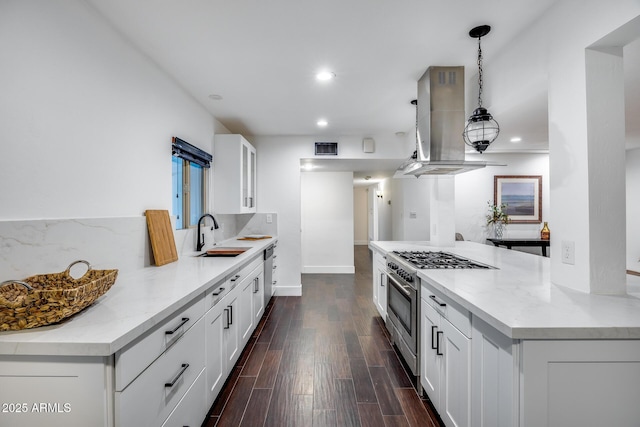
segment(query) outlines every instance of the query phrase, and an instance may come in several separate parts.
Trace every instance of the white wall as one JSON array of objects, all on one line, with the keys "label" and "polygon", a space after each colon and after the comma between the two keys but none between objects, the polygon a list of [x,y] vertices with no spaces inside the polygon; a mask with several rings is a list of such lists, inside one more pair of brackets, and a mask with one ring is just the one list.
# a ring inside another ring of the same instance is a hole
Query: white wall
[{"label": "white wall", "polygon": [[378,198],[378,224],[379,240],[385,241],[393,239],[392,226],[392,204],[391,199],[393,198],[392,189],[392,178],[388,178],[378,183],[378,187],[382,194],[382,198]]},{"label": "white wall", "polygon": [[[550,168],[552,209],[550,218],[552,235],[551,279],[554,283],[588,292],[619,293],[624,291],[624,270],[620,264],[624,257],[624,246],[619,244],[624,238],[623,221],[617,219],[624,211],[624,186],[616,184],[614,188],[604,183],[618,182],[618,174],[624,164],[599,164],[593,153],[595,148],[603,143],[594,140],[599,134],[588,127],[593,124],[588,118],[587,89],[595,86],[587,80],[589,74],[587,48],[640,14],[640,3],[629,0],[617,2],[614,9],[606,2],[590,1],[565,1],[555,3],[539,21],[527,29],[526,34],[513,41],[493,60],[487,71],[493,82],[511,82],[512,92],[502,84],[501,97],[517,97],[516,81],[537,82],[546,73],[548,84]],[[575,265],[562,263],[559,250],[562,241],[575,242]],[[640,28],[636,23],[634,28],[630,28],[617,39],[623,45],[635,38]],[[617,131],[610,134],[615,138],[606,142],[614,150],[620,150],[625,140],[619,141]],[[487,99],[498,99],[496,85],[488,85]],[[569,21],[582,23],[579,31],[567,31]],[[608,221],[602,211],[605,206],[613,212]],[[609,227],[609,233],[600,233]]]},{"label": "white wall", "polygon": [[314,158],[314,141],[337,141],[339,145],[339,154],[336,158],[398,158],[400,164],[413,150],[411,140],[393,135],[374,136],[376,143],[376,152],[369,154],[362,153],[362,138],[354,137],[310,136],[247,136],[257,150],[258,198],[257,205],[259,212],[278,212],[278,229],[280,258],[279,265],[280,271],[278,289],[278,295],[301,295],[301,227],[300,158]]},{"label": "white wall", "polygon": [[627,269],[640,273],[640,149],[626,151],[626,200],[627,204],[626,209],[627,213],[626,218],[627,235],[626,250],[627,257],[626,262]]},{"label": "white wall", "polygon": [[[542,221],[549,221],[550,201],[549,154],[499,154],[485,153],[481,155],[467,155],[467,160],[483,160],[505,164],[508,166],[490,166],[455,176],[455,181],[456,194],[455,198],[456,220],[456,230],[463,235],[465,240],[484,243],[489,236],[489,230],[486,226],[487,202],[494,203],[494,175],[542,175]],[[505,234],[507,238],[533,238],[538,237],[543,224],[508,224]],[[527,252],[540,253],[539,249],[533,249],[517,248]],[[549,225],[553,237],[554,234],[554,225],[551,221]]]},{"label": "white wall", "polygon": [[147,209],[171,209],[171,137],[176,135],[211,153],[213,133],[227,131],[200,105],[189,96],[170,78],[120,36],[85,3],[77,1],[2,1],[0,5],[0,49],[3,65],[0,69],[0,81],[4,82],[0,104],[0,125],[3,135],[3,152],[0,158],[0,193],[3,199],[0,220],[20,219],[137,216]]},{"label": "white wall", "polygon": [[359,187],[353,187],[354,214],[353,218],[354,226],[354,244],[359,245],[364,245],[368,244],[368,216],[367,199],[369,192],[369,187],[357,186]]},{"label": "white wall", "polygon": [[302,273],[354,273],[354,238],[353,179],[353,172],[302,172],[301,177],[301,203],[302,247]]},{"label": "white wall", "polygon": [[392,203],[391,207],[393,220],[392,233],[392,239],[397,240],[420,241],[430,239],[429,227],[430,209],[429,203],[430,191],[430,184],[429,179],[425,176],[418,179],[413,177],[405,178],[394,178],[391,182],[392,195],[391,199]]}]

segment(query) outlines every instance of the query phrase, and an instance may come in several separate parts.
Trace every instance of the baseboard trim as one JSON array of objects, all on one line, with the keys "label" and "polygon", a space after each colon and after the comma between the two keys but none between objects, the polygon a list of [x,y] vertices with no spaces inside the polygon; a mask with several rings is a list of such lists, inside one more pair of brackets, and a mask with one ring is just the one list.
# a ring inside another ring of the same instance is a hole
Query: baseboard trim
[{"label": "baseboard trim", "polygon": [[275,286],[273,289],[273,296],[302,296],[302,285],[298,285],[296,286]]},{"label": "baseboard trim", "polygon": [[355,274],[355,266],[303,266],[302,271],[303,274]]}]

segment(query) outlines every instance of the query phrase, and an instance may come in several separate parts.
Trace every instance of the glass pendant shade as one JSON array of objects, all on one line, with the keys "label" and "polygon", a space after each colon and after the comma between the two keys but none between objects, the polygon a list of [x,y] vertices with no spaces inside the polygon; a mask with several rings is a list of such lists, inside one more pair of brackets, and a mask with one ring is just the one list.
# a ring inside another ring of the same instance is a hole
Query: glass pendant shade
[{"label": "glass pendant shade", "polygon": [[466,144],[472,147],[477,151],[481,153],[485,151],[488,146],[497,138],[500,129],[498,123],[486,109],[482,107],[477,107],[469,118],[463,133],[464,140]]},{"label": "glass pendant shade", "polygon": [[500,129],[497,122],[488,111],[487,109],[482,107],[483,74],[482,63],[482,59],[481,38],[489,33],[491,27],[487,25],[483,25],[474,28],[469,32],[469,36],[478,39],[478,54],[477,58],[478,68],[478,106],[469,118],[466,126],[463,132],[463,137],[466,144],[472,147],[480,153],[484,152],[488,147],[498,136]]}]

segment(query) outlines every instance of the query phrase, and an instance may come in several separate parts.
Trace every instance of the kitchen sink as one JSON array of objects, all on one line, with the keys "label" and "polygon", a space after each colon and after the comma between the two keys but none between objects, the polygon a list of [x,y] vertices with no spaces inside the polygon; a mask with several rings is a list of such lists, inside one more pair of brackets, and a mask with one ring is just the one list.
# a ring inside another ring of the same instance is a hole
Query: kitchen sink
[{"label": "kitchen sink", "polygon": [[203,257],[234,257],[240,255],[250,249],[250,247],[216,247],[208,250],[196,256]]}]

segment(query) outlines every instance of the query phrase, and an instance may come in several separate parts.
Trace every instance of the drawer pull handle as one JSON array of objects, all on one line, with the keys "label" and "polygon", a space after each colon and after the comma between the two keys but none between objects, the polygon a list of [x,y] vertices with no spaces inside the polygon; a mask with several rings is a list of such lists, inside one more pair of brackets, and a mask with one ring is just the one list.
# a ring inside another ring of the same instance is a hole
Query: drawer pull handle
[{"label": "drawer pull handle", "polygon": [[231,280],[230,278],[231,282],[234,282],[242,276],[238,275],[235,275]]},{"label": "drawer pull handle", "polygon": [[438,344],[434,343],[434,338],[436,338],[436,331],[438,328],[438,326],[432,326],[431,329],[432,329],[431,340],[431,348],[433,349],[437,349],[437,345]]},{"label": "drawer pull handle", "polygon": [[230,326],[229,321],[229,309],[227,308],[224,309],[226,320],[226,326],[224,326],[224,329],[229,329]]},{"label": "drawer pull handle", "polygon": [[189,366],[189,364],[187,363],[185,363],[181,365],[181,369],[180,371],[173,380],[169,383],[165,383],[165,387],[173,387],[174,385],[180,378],[184,373]]},{"label": "drawer pull handle", "polygon": [[170,335],[174,334],[175,332],[187,323],[190,319],[187,317],[184,318],[183,317],[181,323],[172,330],[170,331],[165,331],[165,334]]},{"label": "drawer pull handle", "polygon": [[438,301],[435,295],[430,295],[429,298],[430,298],[436,303],[440,306],[442,307],[446,306],[446,303]]},{"label": "drawer pull handle", "polygon": [[224,287],[219,287],[221,288],[217,288],[219,289],[211,294],[214,296],[219,296],[223,291],[224,293],[225,288]]},{"label": "drawer pull handle", "polygon": [[443,333],[442,331],[438,331],[436,334],[436,353],[438,356],[442,356],[443,354],[440,349],[440,337]]}]

